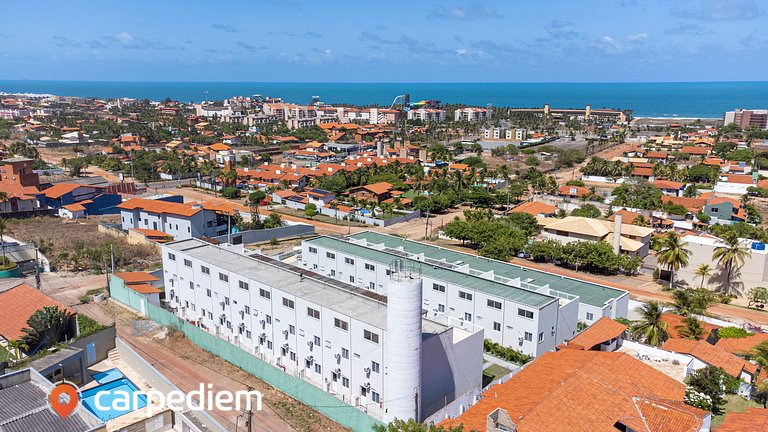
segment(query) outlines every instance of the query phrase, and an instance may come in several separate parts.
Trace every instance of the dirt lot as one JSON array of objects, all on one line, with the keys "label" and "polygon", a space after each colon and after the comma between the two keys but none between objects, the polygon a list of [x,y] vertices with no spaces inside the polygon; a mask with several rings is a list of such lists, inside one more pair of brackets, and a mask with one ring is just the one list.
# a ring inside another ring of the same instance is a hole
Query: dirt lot
[{"label": "dirt lot", "polygon": [[70,271],[75,270],[102,269],[104,257],[108,257],[110,242],[115,253],[116,266],[122,269],[147,269],[160,263],[160,255],[155,249],[147,246],[129,244],[125,241],[97,231],[99,221],[116,222],[119,216],[110,215],[77,220],[77,221],[54,217],[42,217],[10,220],[8,235],[26,242],[34,242],[56,267]]}]

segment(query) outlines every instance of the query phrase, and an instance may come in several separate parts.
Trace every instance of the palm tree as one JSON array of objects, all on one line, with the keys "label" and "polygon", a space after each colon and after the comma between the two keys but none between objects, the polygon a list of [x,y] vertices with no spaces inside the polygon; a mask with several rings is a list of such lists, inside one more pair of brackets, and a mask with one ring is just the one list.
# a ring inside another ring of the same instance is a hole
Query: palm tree
[{"label": "palm tree", "polygon": [[684,339],[701,340],[704,333],[704,329],[700,323],[696,318],[691,316],[684,319],[682,325],[676,326],[676,330],[678,330],[678,332]]},{"label": "palm tree", "polygon": [[29,327],[21,330],[26,334],[23,337],[24,343],[31,347],[36,347],[40,345],[47,347],[57,344],[67,333],[72,319],[74,319],[74,315],[65,309],[61,309],[57,306],[46,306],[34,312],[26,322]]},{"label": "palm tree", "polygon": [[709,276],[711,276],[712,269],[710,265],[708,264],[700,264],[697,268],[694,273],[694,276],[699,277],[701,277],[701,281],[700,288],[704,288],[703,287],[705,281],[705,278],[709,278]]},{"label": "palm tree", "polygon": [[25,342],[21,340],[8,340],[8,347],[12,352],[17,360],[21,359],[20,358],[21,352],[29,350],[29,346]]},{"label": "palm tree", "polygon": [[674,286],[674,272],[688,265],[689,259],[691,252],[681,240],[679,235],[673,231],[671,231],[661,238],[660,245],[660,250],[657,257],[659,264],[669,267],[670,273],[670,286]]},{"label": "palm tree", "polygon": [[636,337],[648,344],[655,346],[660,346],[670,337],[667,328],[667,324],[662,320],[663,306],[662,302],[652,301],[643,305],[637,309],[642,318],[632,324],[630,331]]},{"label": "palm tree", "polygon": [[751,251],[743,246],[737,236],[731,235],[724,238],[724,243],[714,249],[712,257],[713,261],[717,261],[717,264],[725,269],[727,273],[725,293],[730,294],[731,282],[734,272],[742,267],[747,257],[751,256]]},{"label": "palm tree", "polygon": [[5,234],[10,231],[7,223],[5,219],[0,218],[0,243],[2,251],[2,261],[0,262],[0,266],[6,265],[6,257],[4,239]]},{"label": "palm tree", "polygon": [[752,348],[751,352],[752,358],[760,367],[764,369],[768,368],[768,342],[764,341]]}]

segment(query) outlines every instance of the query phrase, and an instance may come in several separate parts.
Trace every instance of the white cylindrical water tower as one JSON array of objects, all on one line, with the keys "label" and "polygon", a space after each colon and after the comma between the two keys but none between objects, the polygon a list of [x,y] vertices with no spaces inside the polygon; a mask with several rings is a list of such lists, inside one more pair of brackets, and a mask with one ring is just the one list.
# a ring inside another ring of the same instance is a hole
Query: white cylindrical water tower
[{"label": "white cylindrical water tower", "polygon": [[422,282],[420,270],[411,262],[398,259],[390,265],[390,277],[387,288],[387,340],[385,349],[386,369],[386,382],[383,396],[384,404],[388,417],[406,420],[410,418],[420,421],[421,401],[422,394],[421,389],[422,307]]}]

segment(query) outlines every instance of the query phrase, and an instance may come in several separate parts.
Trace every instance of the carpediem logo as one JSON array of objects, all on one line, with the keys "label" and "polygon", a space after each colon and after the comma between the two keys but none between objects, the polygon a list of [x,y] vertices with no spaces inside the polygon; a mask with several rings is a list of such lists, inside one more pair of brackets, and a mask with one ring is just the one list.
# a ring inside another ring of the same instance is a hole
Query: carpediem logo
[{"label": "carpediem logo", "polygon": [[50,409],[60,416],[64,420],[73,413],[80,405],[80,392],[78,387],[72,383],[63,381],[56,384],[50,389],[47,400]]}]

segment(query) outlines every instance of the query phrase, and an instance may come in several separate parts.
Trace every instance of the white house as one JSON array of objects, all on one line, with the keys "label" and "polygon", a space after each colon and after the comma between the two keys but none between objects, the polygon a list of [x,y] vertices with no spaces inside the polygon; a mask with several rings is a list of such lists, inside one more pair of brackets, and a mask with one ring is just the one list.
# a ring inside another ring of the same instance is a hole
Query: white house
[{"label": "white house", "polygon": [[145,230],[152,230],[172,236],[177,240],[195,237],[211,237],[226,234],[230,221],[227,217],[236,213],[230,206],[217,206],[206,203],[191,203],[185,204],[174,202],[137,198],[133,198],[122,203],[117,206],[120,210],[122,228],[126,230],[137,228]]}]

